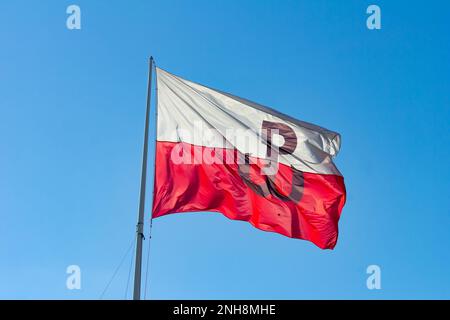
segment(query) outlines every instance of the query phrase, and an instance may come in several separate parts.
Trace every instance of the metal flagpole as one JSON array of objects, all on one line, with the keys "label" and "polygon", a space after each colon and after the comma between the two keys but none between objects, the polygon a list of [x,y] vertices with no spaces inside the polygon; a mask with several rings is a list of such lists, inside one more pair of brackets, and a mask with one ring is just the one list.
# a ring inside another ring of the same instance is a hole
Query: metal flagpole
[{"label": "metal flagpole", "polygon": [[146,116],[145,121],[144,142],[142,166],[140,190],[140,197],[138,219],[136,230],[136,249],[135,266],[134,283],[133,300],[140,300],[141,288],[142,253],[143,242],[144,238],[144,220],[145,198],[146,186],[147,164],[148,142],[149,123],[150,111],[151,94],[152,72],[154,62],[153,57],[150,57],[149,65],[148,86],[147,95]]}]

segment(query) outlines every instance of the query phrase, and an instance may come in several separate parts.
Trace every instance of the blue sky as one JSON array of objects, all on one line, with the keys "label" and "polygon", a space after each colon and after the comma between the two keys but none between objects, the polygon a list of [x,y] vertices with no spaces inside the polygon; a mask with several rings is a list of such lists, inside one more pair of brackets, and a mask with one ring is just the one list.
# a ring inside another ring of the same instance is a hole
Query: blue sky
[{"label": "blue sky", "polygon": [[[449,1],[174,1],[1,1],[0,15],[0,298],[77,299],[98,299],[134,237],[138,201],[148,56],[153,55],[158,65],[178,75],[268,105],[290,115],[342,133],[342,148],[336,162],[345,178],[348,198],[340,223],[340,239],[334,251],[322,251],[311,243],[257,230],[246,223],[229,220],[217,213],[178,214],[154,219],[147,298],[168,299],[313,299],[450,298],[450,218],[449,193],[450,45]],[[131,258],[129,254],[103,298],[117,299],[131,297],[126,285]],[[382,8],[382,29],[373,31],[366,29],[366,7],[373,2]],[[75,3],[82,8],[82,30],[66,29],[66,6]],[[375,263],[381,267],[382,290],[366,289],[366,267]],[[82,290],[66,289],[66,267],[79,264],[82,275]],[[151,143],[150,165],[154,155]]]}]

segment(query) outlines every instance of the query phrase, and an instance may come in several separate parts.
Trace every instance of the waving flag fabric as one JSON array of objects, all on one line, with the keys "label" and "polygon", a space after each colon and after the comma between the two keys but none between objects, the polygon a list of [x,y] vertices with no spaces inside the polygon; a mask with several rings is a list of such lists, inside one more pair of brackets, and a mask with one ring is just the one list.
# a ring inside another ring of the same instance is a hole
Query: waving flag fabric
[{"label": "waving flag fabric", "polygon": [[243,220],[262,230],[275,232],[290,237],[308,240],[324,249],[334,249],[338,236],[338,221],[345,202],[345,190],[344,179],[331,159],[340,151],[340,135],[321,127],[300,121],[258,104],[181,78],[157,68],[157,130],[154,196],[152,213],[154,218],[173,213],[207,211],[219,212],[232,220]]}]

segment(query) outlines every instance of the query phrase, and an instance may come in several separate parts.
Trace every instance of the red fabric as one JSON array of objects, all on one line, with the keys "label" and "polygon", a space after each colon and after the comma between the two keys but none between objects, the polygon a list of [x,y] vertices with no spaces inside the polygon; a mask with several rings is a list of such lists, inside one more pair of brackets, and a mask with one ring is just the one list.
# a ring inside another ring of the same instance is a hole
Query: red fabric
[{"label": "red fabric", "polygon": [[[276,195],[288,196],[292,188],[292,169],[288,166],[280,163],[274,183],[274,191],[264,196],[254,191],[243,178],[237,162],[230,164],[223,163],[217,164],[205,164],[201,157],[203,151],[211,154],[212,148],[191,145],[184,143],[163,142],[157,141],[156,146],[156,169],[153,206],[152,213],[154,218],[177,212],[209,211],[220,212],[230,219],[247,221],[260,230],[276,232],[289,237],[309,240],[322,249],[334,249],[338,236],[338,221],[345,202],[345,188],[343,176],[307,173],[303,173],[303,191],[299,201],[293,201]],[[190,164],[176,164],[171,159],[172,149],[177,145],[183,149],[183,156],[190,156],[198,162]],[[255,184],[264,185],[265,177],[259,174],[261,162],[253,158],[258,164],[251,164],[250,177]],[[232,154],[236,160],[237,150],[215,148],[213,154],[215,158],[225,159]]]}]

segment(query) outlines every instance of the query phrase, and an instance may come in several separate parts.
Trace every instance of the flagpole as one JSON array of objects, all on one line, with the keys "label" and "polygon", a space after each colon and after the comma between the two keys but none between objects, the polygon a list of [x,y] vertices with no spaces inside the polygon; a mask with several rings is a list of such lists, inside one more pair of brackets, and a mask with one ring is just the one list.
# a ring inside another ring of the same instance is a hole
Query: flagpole
[{"label": "flagpole", "polygon": [[133,300],[140,300],[141,296],[141,282],[142,260],[142,252],[144,236],[144,220],[145,198],[146,187],[147,165],[148,143],[149,124],[150,110],[151,94],[152,72],[154,62],[153,57],[150,57],[149,64],[147,98],[145,122],[144,141],[142,165],[140,189],[140,200],[139,205],[138,220],[136,228],[136,247],[135,266],[134,283]]}]

